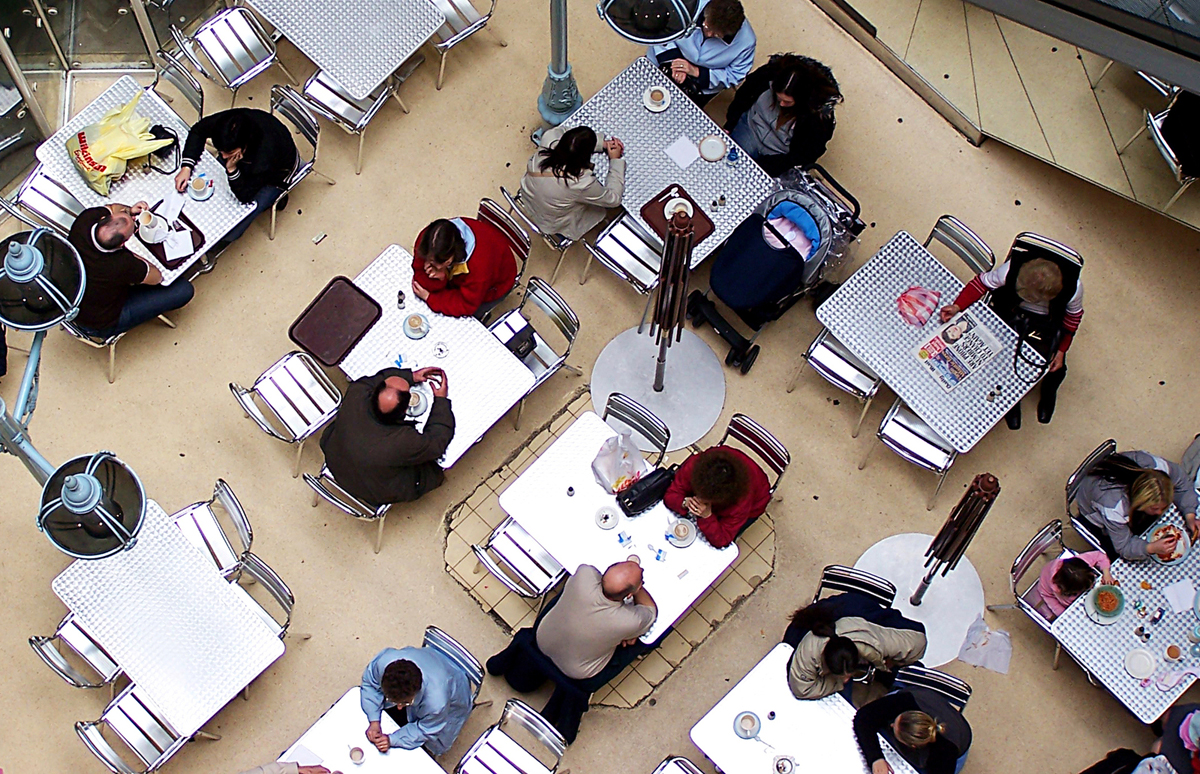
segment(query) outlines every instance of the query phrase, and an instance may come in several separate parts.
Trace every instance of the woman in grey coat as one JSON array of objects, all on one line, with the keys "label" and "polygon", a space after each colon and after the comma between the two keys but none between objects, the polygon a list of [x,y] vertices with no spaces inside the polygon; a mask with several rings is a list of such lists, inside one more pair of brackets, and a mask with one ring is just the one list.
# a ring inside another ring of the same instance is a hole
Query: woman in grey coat
[{"label": "woman in grey coat", "polygon": [[[618,138],[601,141],[590,127],[582,126],[568,130],[558,127],[546,130],[539,140],[539,150],[531,157],[521,184],[522,207],[543,233],[556,234],[577,240],[605,219],[606,209],[620,206],[624,188],[625,171],[624,146]],[[594,174],[591,157],[594,152],[606,152],[609,157],[609,169],[605,182],[601,183]]]}]

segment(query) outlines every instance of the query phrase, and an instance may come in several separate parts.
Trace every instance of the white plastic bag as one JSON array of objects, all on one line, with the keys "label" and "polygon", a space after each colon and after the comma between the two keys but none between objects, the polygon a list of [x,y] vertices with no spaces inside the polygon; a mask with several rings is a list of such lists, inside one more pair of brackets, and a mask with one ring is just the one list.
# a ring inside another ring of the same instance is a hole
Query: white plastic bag
[{"label": "white plastic bag", "polygon": [[980,666],[1004,674],[1008,673],[1012,652],[1012,646],[1009,634],[1002,630],[992,630],[985,624],[980,614],[969,628],[958,657],[961,661],[976,666]]},{"label": "white plastic bag", "polygon": [[604,441],[592,463],[592,469],[597,483],[613,494],[621,492],[645,474],[648,466],[631,437],[630,431],[624,430],[617,436],[608,438]]}]

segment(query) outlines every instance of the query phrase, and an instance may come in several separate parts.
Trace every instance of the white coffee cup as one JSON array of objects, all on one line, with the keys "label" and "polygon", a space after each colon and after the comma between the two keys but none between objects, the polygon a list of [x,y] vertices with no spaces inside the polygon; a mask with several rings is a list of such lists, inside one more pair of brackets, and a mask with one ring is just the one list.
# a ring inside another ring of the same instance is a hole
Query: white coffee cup
[{"label": "white coffee cup", "polygon": [[164,218],[149,211],[144,211],[138,215],[139,232],[143,240],[152,243],[160,243],[166,240],[168,233],[167,223]]}]

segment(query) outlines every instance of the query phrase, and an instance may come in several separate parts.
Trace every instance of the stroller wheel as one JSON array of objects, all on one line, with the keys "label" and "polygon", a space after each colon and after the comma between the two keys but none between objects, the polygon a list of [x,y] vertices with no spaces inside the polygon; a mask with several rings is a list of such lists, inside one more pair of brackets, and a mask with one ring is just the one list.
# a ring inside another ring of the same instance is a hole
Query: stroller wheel
[{"label": "stroller wheel", "polygon": [[757,345],[753,345],[747,352],[740,365],[740,370],[743,375],[747,374],[753,365],[760,351],[760,347]]},{"label": "stroller wheel", "polygon": [[737,367],[741,364],[741,360],[738,349],[734,347],[731,347],[725,358],[725,366]]}]

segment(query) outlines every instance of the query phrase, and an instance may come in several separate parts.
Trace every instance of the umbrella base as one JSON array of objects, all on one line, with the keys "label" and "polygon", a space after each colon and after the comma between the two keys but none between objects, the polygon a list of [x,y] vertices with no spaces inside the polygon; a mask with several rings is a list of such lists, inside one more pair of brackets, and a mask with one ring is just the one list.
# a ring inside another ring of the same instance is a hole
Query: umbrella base
[{"label": "umbrella base", "polygon": [[[669,450],[676,450],[697,442],[716,424],[723,408],[725,393],[724,369],[716,354],[700,337],[688,330],[683,330],[681,340],[672,344],[667,353],[664,388],[660,393],[653,390],[659,348],[654,337],[631,328],[612,339],[599,356],[592,370],[591,393],[595,411],[602,416],[608,395],[618,391],[640,403],[664,421],[671,430]],[[642,450],[650,450],[650,444],[635,432],[633,438]]]}]

